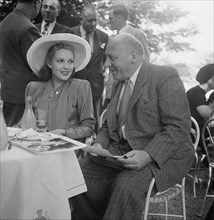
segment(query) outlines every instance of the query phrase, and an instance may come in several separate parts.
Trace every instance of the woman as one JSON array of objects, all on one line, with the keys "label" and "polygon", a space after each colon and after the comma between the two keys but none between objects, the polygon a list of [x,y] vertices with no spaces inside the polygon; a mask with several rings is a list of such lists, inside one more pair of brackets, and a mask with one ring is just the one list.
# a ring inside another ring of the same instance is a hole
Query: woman
[{"label": "woman", "polygon": [[198,123],[200,128],[202,129],[203,125],[207,119],[209,119],[211,113],[211,109],[209,107],[207,102],[206,95],[210,90],[214,89],[214,64],[208,64],[200,69],[196,76],[196,80],[200,83],[196,86],[187,91],[187,97],[188,99],[191,112],[191,115],[195,118]]},{"label": "woman", "polygon": [[30,82],[26,89],[26,96],[32,96],[33,104],[34,109],[40,109],[48,112],[48,131],[61,135],[64,135],[70,138],[80,140],[91,135],[94,129],[95,121],[93,114],[93,108],[91,90],[90,85],[88,81],[76,79],[72,77],[76,70],[78,71],[84,68],[87,64],[90,58],[90,46],[83,38],[70,34],[54,34],[52,35],[44,36],[33,43],[27,54],[27,59],[31,68],[42,80],[42,82]]},{"label": "woman", "polygon": [[[210,64],[203,66],[199,71],[196,76],[196,80],[200,83],[196,86],[187,91],[187,96],[189,103],[191,114],[191,116],[195,118],[195,119],[198,123],[200,128],[200,130],[202,130],[204,123],[209,119],[211,114],[211,110],[209,106],[206,98],[206,94],[211,90],[214,89],[214,64]],[[200,138],[199,146],[203,149],[201,140]]]}]

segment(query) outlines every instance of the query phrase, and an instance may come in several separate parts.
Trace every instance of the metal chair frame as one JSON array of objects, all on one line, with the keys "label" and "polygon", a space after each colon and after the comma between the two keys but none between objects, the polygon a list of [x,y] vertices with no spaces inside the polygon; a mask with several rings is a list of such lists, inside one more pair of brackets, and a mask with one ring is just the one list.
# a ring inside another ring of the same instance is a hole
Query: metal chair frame
[{"label": "metal chair frame", "polygon": [[[176,184],[175,186],[171,187],[163,192],[159,192],[152,196],[151,195],[152,190],[155,183],[155,179],[154,176],[152,180],[150,183],[146,198],[145,208],[143,216],[144,216],[143,220],[147,220],[148,216],[148,215],[159,216],[165,216],[165,220],[169,219],[167,218],[169,217],[173,217],[182,218],[185,220],[186,220],[186,214],[185,195],[185,176],[182,180],[182,184]],[[181,192],[182,202],[182,214],[178,215],[179,214],[169,214],[168,211],[168,200],[173,198],[180,194]],[[165,213],[155,213],[149,212],[149,207],[150,203],[159,203],[161,202],[165,202]]]},{"label": "metal chair frame", "polygon": [[[200,129],[198,124],[196,120],[191,116],[191,120],[195,127],[195,129],[191,128],[191,133],[194,138],[193,145],[195,153],[195,161],[194,168],[190,169],[194,171],[193,176],[189,173],[188,176],[192,177],[193,179],[193,195],[194,193],[193,197],[196,198],[196,183],[198,183],[199,182],[198,175],[197,176],[200,162],[199,160],[198,145],[200,138]],[[203,160],[203,155],[201,159]]]},{"label": "metal chair frame", "polygon": [[[212,172],[214,169],[214,159],[210,159],[209,153],[207,147],[208,144],[212,147],[214,147],[214,137],[212,136],[210,128],[213,126],[210,124],[214,123],[214,119],[210,119],[208,120],[207,120],[202,129],[202,133],[201,135],[202,141],[204,148],[206,156],[206,159],[208,163],[208,172],[209,174],[207,184],[203,201],[200,211],[197,215],[199,216],[197,217],[202,217],[203,215],[203,209],[205,204],[206,198],[210,197],[213,198],[214,198],[214,194],[208,194],[212,177]],[[208,139],[205,135],[206,130],[207,131],[209,136]],[[206,141],[210,141],[208,143],[207,145]]]}]

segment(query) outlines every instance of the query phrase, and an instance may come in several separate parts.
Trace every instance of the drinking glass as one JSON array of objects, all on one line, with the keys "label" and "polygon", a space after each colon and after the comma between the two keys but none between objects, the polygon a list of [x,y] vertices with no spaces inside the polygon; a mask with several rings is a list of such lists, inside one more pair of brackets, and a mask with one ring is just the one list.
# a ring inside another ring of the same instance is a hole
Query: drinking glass
[{"label": "drinking glass", "polygon": [[43,132],[47,131],[47,113],[46,111],[37,109],[38,110],[35,110],[36,126],[36,131],[39,132]]}]

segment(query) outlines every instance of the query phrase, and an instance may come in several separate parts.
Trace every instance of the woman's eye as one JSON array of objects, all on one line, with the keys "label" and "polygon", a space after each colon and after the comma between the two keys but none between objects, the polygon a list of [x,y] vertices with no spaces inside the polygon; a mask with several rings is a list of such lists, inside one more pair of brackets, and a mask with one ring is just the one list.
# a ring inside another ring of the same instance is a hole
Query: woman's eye
[{"label": "woman's eye", "polygon": [[75,61],[71,60],[70,59],[69,64],[73,64],[73,62]]},{"label": "woman's eye", "polygon": [[57,60],[58,63],[61,63],[63,61],[61,60]]}]

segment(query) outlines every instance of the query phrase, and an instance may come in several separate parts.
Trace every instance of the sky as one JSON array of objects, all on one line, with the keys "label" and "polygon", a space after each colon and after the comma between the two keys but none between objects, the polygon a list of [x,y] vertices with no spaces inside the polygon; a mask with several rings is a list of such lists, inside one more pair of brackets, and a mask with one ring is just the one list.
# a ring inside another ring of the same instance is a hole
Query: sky
[{"label": "sky", "polygon": [[[171,64],[181,63],[185,63],[188,67],[191,74],[190,78],[185,82],[184,82],[186,89],[190,88],[197,83],[195,77],[200,68],[205,65],[209,63],[214,63],[214,21],[214,0],[169,0],[178,6],[183,10],[190,12],[184,21],[184,27],[188,24],[195,24],[200,33],[196,36],[186,39],[196,51],[194,52],[189,51],[187,52],[182,52],[174,54],[168,53],[162,55],[157,61],[157,63],[162,64],[162,62],[166,61]],[[207,61],[206,59],[209,55],[211,62]],[[210,56],[212,53],[212,58]]]},{"label": "sky", "polygon": [[185,10],[189,11],[189,17],[188,15],[189,20],[196,24],[198,26],[200,33],[192,42],[195,47],[200,51],[204,53],[209,52],[213,52],[214,50],[214,32],[213,25],[214,17],[213,13],[214,9],[214,0],[184,0],[176,1],[174,0],[179,6]]}]

